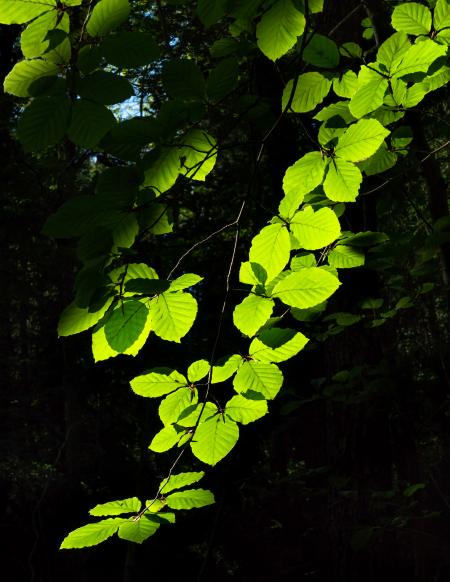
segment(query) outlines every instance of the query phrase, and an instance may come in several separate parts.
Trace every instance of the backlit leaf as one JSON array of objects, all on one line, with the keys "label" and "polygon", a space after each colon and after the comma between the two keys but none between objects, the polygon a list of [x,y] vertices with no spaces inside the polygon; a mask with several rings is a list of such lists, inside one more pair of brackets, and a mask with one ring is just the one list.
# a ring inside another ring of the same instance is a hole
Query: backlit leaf
[{"label": "backlit leaf", "polygon": [[94,7],[86,26],[86,29],[89,35],[93,37],[103,36],[115,29],[127,19],[130,12],[130,6],[128,0],[100,0]]},{"label": "backlit leaf", "polygon": [[378,78],[370,82],[359,87],[352,97],[349,106],[350,112],[358,119],[377,109],[383,105],[383,100],[389,84],[388,80],[380,76]]},{"label": "backlit leaf", "polygon": [[244,362],[237,372],[233,382],[233,386],[236,391],[250,398],[261,399],[273,399],[278,394],[283,382],[283,376],[280,369],[274,363],[266,363],[250,360]]},{"label": "backlit leaf", "polygon": [[198,396],[197,391],[192,389],[189,387],[178,388],[175,392],[169,394],[162,400],[158,410],[159,416],[164,425],[175,423],[178,419],[183,411],[187,409],[190,406],[197,404],[198,400]]},{"label": "backlit leaf", "polygon": [[81,308],[72,303],[67,307],[64,310],[61,314],[58,325],[58,336],[68,336],[76,334],[86,330],[94,326],[103,316],[109,308],[113,300],[112,296],[98,311],[92,312],[85,308]]},{"label": "backlit leaf", "polygon": [[179,489],[197,482],[202,479],[205,473],[202,471],[198,472],[187,472],[176,474],[164,479],[160,484],[159,488],[160,492],[165,494],[177,489]]},{"label": "backlit leaf", "polygon": [[428,34],[430,32],[432,20],[431,11],[425,6],[416,2],[406,2],[395,7],[392,16],[392,25],[395,30],[414,35]]},{"label": "backlit leaf", "polygon": [[0,24],[23,24],[50,10],[54,10],[56,6],[56,0],[0,0]]},{"label": "backlit leaf", "polygon": [[333,275],[322,269],[315,267],[300,270],[289,275],[284,279],[278,283],[271,296],[278,298],[284,303],[290,306],[304,309],[315,306],[329,298],[337,289],[340,284],[338,279]]},{"label": "backlit leaf", "polygon": [[290,359],[303,349],[309,340],[301,333],[291,329],[284,329],[274,328],[263,330],[252,342],[249,348],[249,353],[255,360],[266,363],[278,363]]},{"label": "backlit leaf", "polygon": [[211,384],[222,382],[230,378],[236,371],[243,362],[242,356],[235,354],[234,355],[228,356],[223,359],[218,361],[213,367],[212,373],[212,377]]},{"label": "backlit leaf", "polygon": [[335,150],[336,155],[345,160],[353,162],[358,162],[367,159],[377,151],[390,131],[384,128],[377,120],[371,119],[363,119],[351,125],[343,135],[339,139],[338,144]]},{"label": "backlit leaf", "polygon": [[251,400],[246,398],[239,394],[232,397],[227,403],[225,409],[225,414],[234,421],[246,425],[261,418],[268,413],[267,400]]},{"label": "backlit leaf", "polygon": [[105,325],[105,335],[110,347],[119,352],[123,352],[135,342],[143,331],[148,315],[148,309],[142,302],[130,300],[124,302],[116,307],[107,321]]},{"label": "backlit leaf", "polygon": [[214,496],[211,491],[203,489],[189,489],[167,495],[166,500],[167,506],[173,509],[186,510],[194,508],[198,508],[213,504],[215,501]]},{"label": "backlit leaf", "polygon": [[192,440],[190,445],[193,453],[198,459],[209,465],[214,465],[226,456],[235,445],[239,437],[239,429],[237,423],[219,414],[210,418],[199,425]]},{"label": "backlit leaf", "polygon": [[263,267],[267,275],[268,282],[281,272],[288,262],[290,254],[290,242],[288,230],[283,224],[273,224],[263,228],[253,239],[249,254],[250,262],[255,263]]},{"label": "backlit leaf", "polygon": [[197,302],[191,294],[182,292],[166,292],[151,300],[150,307],[150,314],[152,321],[152,326],[155,333],[162,339],[179,343],[181,338],[185,336],[193,325],[198,309]]},{"label": "backlit leaf", "polygon": [[154,534],[159,529],[160,525],[156,520],[150,519],[145,514],[137,520],[129,520],[119,526],[118,533],[118,537],[125,540],[140,544]]},{"label": "backlit leaf", "polygon": [[130,383],[132,390],[137,394],[146,397],[159,397],[170,393],[188,384],[184,376],[173,370],[156,368],[145,374],[135,377]]},{"label": "backlit leaf", "polygon": [[233,321],[236,327],[244,334],[251,337],[264,325],[271,315],[273,310],[274,304],[273,300],[253,294],[251,294],[235,307],[233,314]]},{"label": "backlit leaf", "polygon": [[304,30],[306,21],[304,15],[296,8],[291,0],[277,0],[274,4],[262,17],[256,28],[257,44],[261,51],[270,59],[274,61],[281,57],[293,47],[296,42],[298,36],[302,35]]},{"label": "backlit leaf", "polygon": [[59,549],[67,549],[88,547],[96,545],[104,541],[116,533],[120,524],[126,523],[126,520],[122,518],[111,518],[96,523],[92,523],[72,531],[63,541]]},{"label": "backlit leaf", "polygon": [[[323,75],[317,72],[308,72],[299,76],[290,106],[290,110],[296,113],[301,113],[311,111],[320,103],[323,101],[328,94],[331,87],[332,81],[328,79]],[[282,96],[282,108],[285,109],[290,100],[293,89],[293,80],[289,80],[285,87]]]},{"label": "backlit leaf", "polygon": [[182,163],[180,173],[187,177],[195,180],[204,181],[206,177],[213,169],[217,158],[217,144],[215,139],[205,131],[195,129],[190,131],[183,140],[183,143],[179,151],[180,158]]},{"label": "backlit leaf", "polygon": [[290,224],[290,228],[302,248],[309,250],[314,250],[322,248],[334,242],[340,236],[340,225],[335,213],[329,208],[321,208],[316,212],[309,206],[295,214]]},{"label": "backlit leaf", "polygon": [[50,77],[56,75],[59,71],[58,67],[56,64],[40,59],[18,61],[6,77],[4,83],[4,91],[19,97],[26,97],[30,96],[29,88],[36,81],[44,77]]},{"label": "backlit leaf", "polygon": [[97,505],[89,511],[89,514],[95,516],[109,516],[120,515],[128,513],[138,513],[141,508],[141,501],[136,497],[126,499],[114,501]]},{"label": "backlit leaf", "polygon": [[206,360],[202,359],[194,362],[190,365],[187,371],[187,376],[190,382],[197,382],[202,379],[206,377],[209,372],[210,368],[210,363]]},{"label": "backlit leaf", "polygon": [[170,449],[177,444],[181,437],[181,433],[178,433],[172,425],[168,425],[159,431],[153,438],[149,446],[149,449],[155,452],[160,453],[165,452]]},{"label": "backlit leaf", "polygon": [[353,247],[344,245],[337,245],[328,256],[328,262],[332,267],[339,268],[351,268],[364,265],[365,260],[365,256],[363,252]]},{"label": "backlit leaf", "polygon": [[362,180],[362,174],[358,167],[351,163],[336,157],[329,166],[326,178],[323,185],[325,193],[330,200],[338,202],[353,202],[357,198]]}]

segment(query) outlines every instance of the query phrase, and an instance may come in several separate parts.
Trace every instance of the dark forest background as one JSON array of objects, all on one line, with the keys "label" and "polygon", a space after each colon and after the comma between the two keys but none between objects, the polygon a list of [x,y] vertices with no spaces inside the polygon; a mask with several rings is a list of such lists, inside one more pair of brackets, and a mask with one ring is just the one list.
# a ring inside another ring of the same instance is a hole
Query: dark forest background
[{"label": "dark forest background", "polygon": [[[221,581],[263,582],[301,580],[337,582],[377,582],[383,578],[421,582],[448,582],[450,575],[450,364],[449,352],[450,248],[448,196],[449,148],[421,160],[450,138],[449,91],[445,87],[429,96],[408,116],[415,137],[410,155],[387,176],[368,178],[366,192],[346,215],[346,227],[355,232],[367,229],[388,233],[390,241],[368,255],[366,267],[344,275],[344,285],[336,297],[335,310],[363,316],[354,326],[332,320],[301,324],[307,335],[316,334],[308,349],[282,368],[287,380],[268,417],[242,431],[236,450],[208,474],[205,484],[215,492],[217,505],[190,513],[140,546],[114,538],[94,549],[58,551],[59,543],[70,530],[87,523],[87,511],[97,503],[136,495],[148,498],[171,464],[171,455],[158,456],[147,449],[158,422],[155,402],[134,396],[127,382],[147,367],[174,360],[178,369],[208,352],[223,295],[225,267],[232,251],[232,234],[227,232],[203,245],[184,262],[185,269],[208,277],[199,289],[204,309],[181,348],[153,337],[135,359],[123,356],[93,365],[89,334],[58,340],[56,330],[59,314],[71,299],[77,264],[72,244],[58,244],[40,233],[47,216],[73,194],[90,190],[90,180],[112,160],[81,155],[67,146],[33,157],[25,155],[13,136],[20,105],[3,93],[0,97],[1,286],[0,303],[0,425],[0,546],[4,552],[2,569],[13,581],[69,582],[166,580],[170,582]],[[238,147],[225,152],[205,185],[193,187],[181,179],[173,190],[175,234],[139,242],[137,252],[164,274],[168,272],[185,249],[237,215],[240,193],[247,187],[249,151]],[[281,178],[300,150],[309,148],[307,133],[287,116],[271,135],[260,169],[258,183],[247,209],[238,254],[244,260],[249,240],[281,199]],[[276,67],[262,56],[249,76],[265,104],[251,126],[233,128],[236,142],[260,137],[278,113],[281,81]],[[201,62],[218,31],[201,29],[192,11],[167,5],[164,26],[173,31],[185,17],[171,54],[193,51]],[[389,33],[389,3],[373,0],[342,24],[334,40],[361,42],[361,21],[370,11],[381,39]],[[0,26],[0,81],[18,59],[19,27]],[[328,1],[318,29],[327,32],[360,3],[355,0]],[[137,82],[143,102],[157,108],[160,92],[157,73]],[[165,33],[158,18],[145,25],[145,2],[135,2],[134,27],[151,26],[163,45]],[[240,339],[227,312],[220,353],[232,353]],[[360,302],[370,296],[384,301],[364,310]],[[217,124],[225,134],[228,126],[218,111]],[[187,456],[182,469],[192,468]],[[375,41],[364,40],[366,50]]]}]

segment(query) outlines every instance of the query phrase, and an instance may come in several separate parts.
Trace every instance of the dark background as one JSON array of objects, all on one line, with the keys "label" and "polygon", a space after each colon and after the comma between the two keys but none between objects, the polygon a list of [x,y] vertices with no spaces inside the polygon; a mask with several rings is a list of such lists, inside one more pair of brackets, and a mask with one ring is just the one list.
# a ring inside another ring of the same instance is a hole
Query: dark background
[{"label": "dark background", "polygon": [[[0,443],[0,532],[4,554],[2,568],[13,580],[38,582],[111,580],[224,581],[263,582],[299,580],[345,582],[378,581],[383,578],[423,582],[443,582],[449,579],[450,558],[449,243],[448,231],[432,228],[438,219],[448,219],[448,150],[444,149],[420,163],[429,152],[449,140],[448,89],[432,93],[407,119],[415,135],[410,153],[387,175],[393,179],[373,194],[363,197],[346,214],[344,228],[380,230],[389,234],[391,242],[369,253],[366,268],[343,273],[343,285],[329,310],[363,314],[358,325],[338,327],[331,322],[291,323],[313,338],[308,349],[283,366],[285,386],[265,419],[242,429],[238,446],[204,480],[216,495],[217,505],[187,513],[139,547],[114,538],[94,549],[59,551],[58,547],[67,532],[88,522],[88,510],[97,503],[138,495],[151,497],[175,455],[157,455],[146,450],[159,425],[155,403],[133,395],[127,382],[147,367],[174,363],[180,371],[197,358],[208,357],[224,293],[226,266],[231,256],[234,233],[228,231],[199,248],[183,263],[183,270],[207,277],[196,293],[202,305],[195,326],[179,347],[152,337],[137,358],[123,357],[93,365],[89,333],[59,340],[55,330],[60,312],[70,302],[77,265],[72,243],[58,244],[40,233],[46,217],[74,193],[89,191],[91,179],[112,160],[82,156],[65,146],[33,158],[24,154],[13,135],[20,106],[6,95],[0,97],[0,189],[2,197],[0,275],[1,438]],[[248,169],[260,139],[277,115],[281,82],[277,68],[261,56],[248,72],[248,90],[261,96],[264,106],[261,118],[235,128],[232,138],[246,146],[228,149],[205,184],[193,188],[181,178],[173,190],[175,233],[137,244],[137,253],[165,275],[187,247],[236,217],[248,180]],[[280,122],[268,141],[244,217],[237,259],[245,261],[249,238],[269,219],[281,196],[281,179],[287,166],[311,147],[305,129],[289,117]],[[192,50],[207,67],[207,46],[221,33],[214,29],[204,32],[190,10],[166,7],[165,28],[177,31],[176,53]],[[7,74],[20,55],[17,45],[19,27],[0,26],[0,78]],[[328,32],[358,5],[357,1],[328,2],[317,27]],[[231,322],[231,308],[227,309],[219,354],[231,353],[245,344]],[[335,41],[360,41],[363,8],[340,26]],[[368,3],[381,40],[389,33],[389,5],[376,1]],[[141,3],[136,2],[134,27],[150,28],[164,41],[158,17],[148,24]],[[372,325],[403,296],[412,297],[412,307],[396,311],[382,326]],[[157,75],[140,86],[144,95],[153,94],[153,108],[161,98]],[[369,296],[384,298],[382,310],[361,310],[361,300]],[[219,135],[227,133],[226,113],[218,110],[213,117]],[[386,175],[365,180],[365,191],[380,186]],[[196,466],[187,454],[178,468],[188,470]],[[240,301],[237,290],[230,304]],[[239,287],[235,272],[231,286]]]}]

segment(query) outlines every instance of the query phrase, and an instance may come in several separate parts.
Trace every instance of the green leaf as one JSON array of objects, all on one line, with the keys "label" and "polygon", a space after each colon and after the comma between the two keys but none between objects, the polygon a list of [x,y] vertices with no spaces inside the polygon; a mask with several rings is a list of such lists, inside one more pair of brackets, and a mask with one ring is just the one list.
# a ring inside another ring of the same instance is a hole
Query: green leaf
[{"label": "green leaf", "polygon": [[183,138],[183,143],[179,151],[180,158],[182,162],[181,166],[180,173],[191,179],[200,181],[204,181],[206,177],[213,169],[217,158],[217,144],[215,139],[209,134],[203,130],[193,129]]},{"label": "green leaf", "polygon": [[111,348],[118,352],[122,352],[131,346],[139,337],[144,329],[148,314],[148,308],[140,301],[129,300],[124,302],[116,307],[107,321],[105,325],[105,336]]},{"label": "green leaf", "polygon": [[159,58],[159,47],[151,35],[143,32],[132,32],[124,31],[107,36],[100,45],[100,51],[107,62],[119,68],[134,68],[144,66],[151,63]]},{"label": "green leaf", "polygon": [[426,73],[434,62],[438,59],[443,58],[446,54],[448,48],[444,45],[439,45],[429,38],[421,42],[411,46],[403,55],[401,59],[395,62],[395,67],[393,67],[391,72],[394,78],[398,78],[418,72]]},{"label": "green leaf", "polygon": [[237,392],[259,401],[262,397],[267,400],[275,398],[281,388],[283,381],[283,376],[280,369],[274,364],[249,360],[244,362],[238,370],[233,381],[233,387]]},{"label": "green leaf", "polygon": [[154,534],[161,525],[155,520],[151,519],[145,514],[137,520],[129,520],[118,527],[118,537],[122,539],[140,544]]},{"label": "green leaf", "polygon": [[199,424],[204,422],[218,413],[218,409],[216,405],[207,401],[205,404],[201,403],[191,406],[182,413],[178,419],[176,424],[181,427],[188,428],[192,428]]},{"label": "green leaf", "polygon": [[105,334],[105,327],[103,326],[92,334],[92,349],[94,360],[95,362],[102,361],[120,354],[135,356],[143,347],[151,331],[151,318],[147,317],[144,328],[138,338],[134,341],[135,342],[122,352],[114,350],[110,345]]},{"label": "green leaf", "polygon": [[261,265],[247,261],[241,263],[239,274],[239,281],[246,284],[255,285],[262,284],[263,286],[267,279],[267,274]]},{"label": "green leaf", "polygon": [[243,362],[242,356],[235,354],[234,355],[228,356],[222,360],[220,360],[213,366],[211,384],[218,383],[225,381],[231,377],[236,371]]},{"label": "green leaf", "polygon": [[434,11],[433,21],[434,27],[436,31],[440,31],[445,28],[450,28],[450,4],[449,0],[437,0]]},{"label": "green leaf", "polygon": [[281,272],[288,262],[290,254],[290,242],[288,230],[283,224],[273,224],[263,228],[258,235],[254,237],[251,245],[249,258],[251,263],[256,263],[264,269],[267,275],[268,282]]},{"label": "green leaf", "polygon": [[198,459],[209,465],[214,465],[226,456],[235,445],[239,437],[239,429],[237,424],[233,421],[221,415],[215,415],[199,425],[192,440],[190,445],[193,453]]},{"label": "green leaf", "polygon": [[86,330],[94,326],[103,316],[109,308],[113,300],[112,296],[103,306],[100,310],[91,313],[88,309],[77,307],[74,302],[67,306],[61,314],[58,325],[58,336],[63,337],[73,335]]},{"label": "green leaf", "polygon": [[130,11],[130,6],[128,0],[100,0],[95,6],[87,23],[86,28],[89,35],[93,37],[104,36],[119,26],[128,18]]},{"label": "green leaf", "polygon": [[432,22],[431,11],[425,6],[416,2],[407,2],[395,7],[392,16],[392,25],[395,30],[414,35],[426,35],[430,32]]},{"label": "green leaf", "polygon": [[235,326],[244,334],[250,337],[254,336],[259,329],[265,324],[272,314],[274,304],[273,300],[253,294],[251,294],[235,307],[233,314],[233,321]]},{"label": "green leaf", "polygon": [[131,380],[130,385],[133,391],[137,394],[146,397],[159,397],[171,393],[179,388],[187,386],[188,384],[187,380],[180,374],[173,370],[156,368],[145,374],[140,375]]},{"label": "green leaf", "polygon": [[365,260],[365,256],[363,252],[350,246],[342,245],[337,245],[328,256],[328,261],[329,265],[335,268],[352,268],[364,265]]},{"label": "green leaf", "polygon": [[301,333],[291,329],[272,328],[262,331],[252,342],[249,348],[249,353],[251,357],[258,361],[265,363],[278,363],[290,359],[303,349],[309,340]]},{"label": "green leaf", "polygon": [[381,308],[384,302],[385,301],[381,298],[376,298],[370,297],[372,298],[367,298],[361,302],[361,308],[364,309],[373,310]]},{"label": "green leaf", "polygon": [[72,531],[63,541],[59,549],[67,549],[88,547],[96,545],[104,541],[116,533],[120,524],[123,524],[126,520],[122,518],[111,518],[96,523],[92,523]]},{"label": "green leaf", "polygon": [[206,91],[209,99],[214,102],[222,99],[234,90],[238,82],[238,78],[239,72],[237,59],[233,57],[221,61],[211,72],[206,83]]},{"label": "green leaf", "polygon": [[47,36],[50,31],[58,30],[62,32],[69,32],[69,17],[67,14],[59,15],[56,9],[43,14],[38,18],[28,25],[21,35],[21,49],[24,56],[28,58],[34,58],[39,56],[46,52],[50,45],[50,42]]},{"label": "green leaf", "polygon": [[384,65],[389,73],[395,67],[395,63],[398,62],[411,46],[409,39],[406,33],[402,32],[396,32],[383,42],[378,51],[377,56],[377,62]]},{"label": "green leaf", "polygon": [[22,24],[27,22],[50,10],[55,10],[56,6],[56,0],[0,0],[0,24]]},{"label": "green leaf", "polygon": [[348,129],[339,139],[338,144],[335,150],[336,155],[347,161],[358,162],[367,159],[376,152],[390,132],[381,125],[377,120],[371,119],[363,119],[351,125]]},{"label": "green leaf", "polygon": [[321,109],[314,117],[316,120],[328,122],[332,125],[334,125],[338,122],[338,127],[342,127],[341,119],[346,125],[355,120],[354,116],[350,113],[349,108],[349,101],[339,101]]},{"label": "green leaf", "polygon": [[159,486],[159,491],[165,495],[171,491],[182,488],[186,486],[197,482],[203,478],[205,474],[203,471],[198,472],[188,472],[180,473],[176,475],[169,475],[171,476],[162,480]]},{"label": "green leaf", "polygon": [[360,46],[356,43],[352,42],[347,42],[342,44],[339,50],[341,55],[348,58],[360,59],[362,55],[362,50]]},{"label": "green leaf", "polygon": [[155,452],[160,453],[165,452],[169,450],[178,443],[181,437],[181,433],[178,433],[172,425],[168,425],[159,431],[153,438],[149,446],[149,449]]},{"label": "green leaf", "polygon": [[80,71],[85,74],[90,73],[96,69],[100,66],[102,61],[102,57],[99,46],[95,45],[84,45],[80,50],[78,54],[77,61],[77,66]]},{"label": "green leaf", "polygon": [[333,79],[333,89],[336,94],[337,95],[344,98],[351,98],[355,93],[358,87],[358,79],[356,73],[348,69],[341,77]]},{"label": "green leaf", "polygon": [[77,87],[80,96],[105,105],[110,105],[122,102],[134,95],[134,91],[128,80],[119,75],[104,71],[95,71],[81,79]]},{"label": "green leaf", "polygon": [[389,84],[388,80],[380,76],[375,80],[370,82],[359,87],[351,99],[349,106],[350,111],[355,118],[360,118],[377,109],[383,105],[384,96],[388,88]]},{"label": "green leaf", "polygon": [[397,154],[388,150],[387,146],[384,142],[374,155],[360,164],[360,169],[364,171],[366,175],[370,176],[385,172],[396,164],[397,160]]},{"label": "green leaf", "polygon": [[191,294],[182,292],[176,292],[174,293],[166,292],[151,300],[150,305],[150,313],[154,332],[162,339],[179,343],[184,336],[188,333],[194,322],[198,310],[197,302]]},{"label": "green leaf", "polygon": [[326,300],[336,291],[340,284],[339,280],[333,275],[322,269],[315,267],[300,270],[289,275],[284,279],[278,283],[271,296],[278,298],[287,305],[303,309],[313,307]]},{"label": "green leaf", "polygon": [[153,190],[157,196],[169,190],[175,183],[178,177],[180,170],[180,162],[178,148],[164,148],[161,154],[152,164],[149,168],[145,170],[145,177],[144,186]]},{"label": "green leaf", "polygon": [[150,117],[135,117],[122,121],[115,125],[111,131],[102,141],[101,145],[106,152],[125,160],[138,161],[141,157],[141,150],[160,137],[161,130],[159,125],[155,119]]},{"label": "green leaf", "polygon": [[267,400],[251,400],[246,398],[239,394],[232,397],[227,403],[225,409],[226,415],[233,421],[246,425],[261,418],[268,413]]},{"label": "green leaf", "polygon": [[[328,94],[332,84],[332,81],[328,79],[323,75],[317,72],[308,72],[299,76],[290,107],[290,110],[296,113],[302,113],[312,111],[317,105],[323,101]],[[282,110],[286,108],[293,90],[293,80],[289,80],[283,91],[282,100]]]},{"label": "green leaf", "polygon": [[315,250],[327,246],[336,240],[340,235],[340,226],[339,221],[334,211],[329,208],[322,208],[315,212],[309,205],[301,211],[297,212],[290,223],[290,229],[302,248],[309,250]]},{"label": "green leaf", "polygon": [[215,501],[214,496],[211,491],[203,489],[190,489],[178,492],[168,495],[166,499],[167,506],[173,509],[186,510],[194,508],[198,508],[213,504]]},{"label": "green leaf", "polygon": [[290,269],[293,271],[297,271],[303,268],[310,267],[316,267],[316,259],[313,253],[301,253],[291,258]]},{"label": "green leaf", "polygon": [[78,100],[73,104],[71,121],[67,133],[70,140],[77,145],[88,148],[95,148],[100,141],[113,126],[116,122],[115,118],[111,111],[104,106],[84,99]]},{"label": "green leaf", "polygon": [[170,291],[180,291],[193,286],[203,280],[203,277],[195,274],[190,273],[186,273],[177,278],[170,282]]},{"label": "green leaf", "polygon": [[32,60],[24,60],[17,63],[6,77],[4,83],[4,92],[20,97],[26,97],[30,96],[30,88],[35,81],[44,77],[50,77],[56,75],[59,70],[57,65],[53,63],[39,59]]},{"label": "green leaf", "polygon": [[227,6],[227,0],[198,0],[197,5],[197,13],[199,18],[206,28],[217,23],[225,14]]},{"label": "green leaf", "polygon": [[170,284],[167,280],[156,279],[138,278],[136,279],[129,279],[124,286],[125,292],[131,292],[139,294],[152,295],[159,294],[165,291],[169,288]]},{"label": "green leaf", "polygon": [[140,209],[138,217],[141,232],[147,231],[155,235],[160,235],[169,233],[173,231],[173,227],[172,210],[168,205],[155,203],[149,205],[148,208]]},{"label": "green leaf", "polygon": [[306,22],[303,14],[296,8],[291,0],[277,0],[273,6],[265,13],[257,25],[256,30],[257,44],[261,51],[270,59],[274,61],[281,57],[291,49],[295,45],[298,36],[302,35],[304,31]]},{"label": "green leaf", "polygon": [[41,151],[61,141],[66,131],[69,122],[70,114],[70,106],[69,101],[64,98],[56,97],[38,97],[32,101],[30,105],[25,109],[18,122],[18,138],[26,152]]},{"label": "green leaf", "polygon": [[303,58],[305,62],[320,68],[334,68],[339,65],[340,57],[338,48],[335,42],[329,38],[320,34],[315,34],[309,41],[304,49]]},{"label": "green leaf", "polygon": [[304,195],[310,192],[322,183],[326,168],[328,164],[328,160],[323,158],[320,152],[310,152],[305,155],[286,170],[283,181],[283,190],[286,196],[280,205],[280,213],[284,216],[289,217],[295,207],[295,211],[303,200]]},{"label": "green leaf", "polygon": [[323,185],[325,193],[330,200],[338,202],[353,202],[357,198],[362,180],[362,174],[358,167],[351,163],[336,157],[329,166],[327,175]]},{"label": "green leaf", "polygon": [[111,516],[120,515],[128,513],[139,513],[141,506],[141,501],[136,497],[126,499],[114,501],[97,505],[89,511],[89,514],[93,516]]},{"label": "green leaf", "polygon": [[158,413],[160,418],[164,425],[176,423],[182,412],[191,406],[197,404],[198,400],[198,396],[197,391],[192,389],[189,387],[183,387],[178,389],[164,398],[159,406]]},{"label": "green leaf", "polygon": [[164,66],[162,74],[162,78],[164,86],[167,92],[171,97],[185,101],[196,100],[202,100],[205,95],[205,80],[202,72],[193,60],[184,59],[182,60],[170,60]]},{"label": "green leaf", "polygon": [[187,371],[187,376],[190,382],[197,382],[202,379],[206,377],[210,369],[210,365],[208,361],[203,359],[194,362],[190,365]]}]

